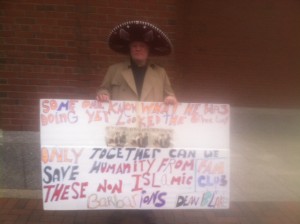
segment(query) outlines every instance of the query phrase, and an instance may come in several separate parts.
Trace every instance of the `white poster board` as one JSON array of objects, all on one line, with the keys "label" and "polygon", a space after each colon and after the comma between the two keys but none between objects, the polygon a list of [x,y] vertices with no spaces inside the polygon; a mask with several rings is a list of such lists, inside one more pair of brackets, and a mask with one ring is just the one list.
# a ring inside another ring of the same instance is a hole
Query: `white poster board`
[{"label": "white poster board", "polygon": [[163,103],[112,101],[108,103],[102,103],[92,100],[71,100],[41,99],[40,104],[42,180],[44,208],[48,210],[119,209],[221,209],[229,207],[229,138],[230,108],[228,104],[181,103],[176,106],[168,106]]}]

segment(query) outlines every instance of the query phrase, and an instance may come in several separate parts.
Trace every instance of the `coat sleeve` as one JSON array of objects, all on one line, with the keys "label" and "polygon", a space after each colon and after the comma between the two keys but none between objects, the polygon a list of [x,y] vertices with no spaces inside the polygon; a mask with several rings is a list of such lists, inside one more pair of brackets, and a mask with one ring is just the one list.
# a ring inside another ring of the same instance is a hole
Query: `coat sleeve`
[{"label": "coat sleeve", "polygon": [[175,94],[172,87],[168,76],[164,68],[162,68],[164,76],[164,98],[168,96],[175,96]]},{"label": "coat sleeve", "polygon": [[106,94],[110,96],[111,96],[112,80],[114,72],[112,71],[114,71],[114,67],[112,66],[110,66],[107,71],[102,83],[100,86],[97,91],[97,94]]}]

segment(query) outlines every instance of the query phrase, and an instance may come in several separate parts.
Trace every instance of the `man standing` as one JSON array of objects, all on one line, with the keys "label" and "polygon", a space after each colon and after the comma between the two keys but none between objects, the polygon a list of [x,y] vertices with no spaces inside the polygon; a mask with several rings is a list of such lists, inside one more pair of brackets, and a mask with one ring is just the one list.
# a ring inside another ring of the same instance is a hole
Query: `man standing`
[{"label": "man standing", "polygon": [[[149,56],[162,56],[169,55],[172,50],[172,46],[168,37],[159,29],[155,26],[147,22],[139,21],[129,21],[116,26],[109,35],[109,47],[113,50],[118,53],[124,54],[129,56],[129,60],[110,66],[100,87],[97,92],[96,100],[103,101],[117,100],[128,101],[164,102],[167,104],[177,104],[176,98],[165,69],[149,61]],[[128,224],[126,223],[150,224],[155,223],[155,219],[154,214],[149,211],[121,211],[112,214],[108,222],[113,224],[118,223]],[[136,141],[139,147],[144,147],[148,145],[148,137],[145,133],[144,142],[141,133]]]},{"label": "man standing", "polygon": [[135,101],[164,102],[168,104],[176,104],[177,100],[172,88],[168,77],[164,68],[149,61],[149,55],[162,56],[169,55],[172,50],[172,46],[168,37],[159,29],[150,23],[141,21],[130,21],[120,24],[114,28],[109,36],[109,44],[110,48],[118,53],[129,55],[129,60],[127,61],[110,66],[102,84],[97,92],[97,100],[102,101],[116,100]]}]

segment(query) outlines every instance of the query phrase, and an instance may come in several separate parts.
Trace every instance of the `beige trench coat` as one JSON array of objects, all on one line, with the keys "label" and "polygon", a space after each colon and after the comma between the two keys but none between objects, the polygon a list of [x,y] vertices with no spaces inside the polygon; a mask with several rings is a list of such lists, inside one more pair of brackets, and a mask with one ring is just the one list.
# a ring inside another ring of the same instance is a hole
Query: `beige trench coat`
[{"label": "beige trench coat", "polygon": [[166,73],[165,69],[155,64],[150,64],[147,69],[146,72],[140,99],[139,99],[132,70],[129,61],[120,63],[110,66],[107,72],[102,84],[99,89],[98,93],[104,93],[109,94],[111,100],[137,101],[160,102],[164,101],[165,97],[170,96],[175,96],[168,77]]}]

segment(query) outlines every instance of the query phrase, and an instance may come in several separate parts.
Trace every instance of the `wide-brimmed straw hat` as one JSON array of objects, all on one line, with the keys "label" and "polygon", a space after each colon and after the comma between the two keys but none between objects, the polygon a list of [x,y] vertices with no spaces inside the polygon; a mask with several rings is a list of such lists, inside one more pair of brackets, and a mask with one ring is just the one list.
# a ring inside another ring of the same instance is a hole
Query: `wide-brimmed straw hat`
[{"label": "wide-brimmed straw hat", "polygon": [[148,45],[150,50],[150,54],[156,56],[162,56],[169,55],[172,51],[172,46],[171,42],[165,33],[157,27],[150,23],[142,21],[129,21],[120,24],[113,29],[110,34],[108,39],[109,47],[113,50],[119,53],[124,54],[129,54],[129,44],[134,41],[140,41],[144,42]]}]

